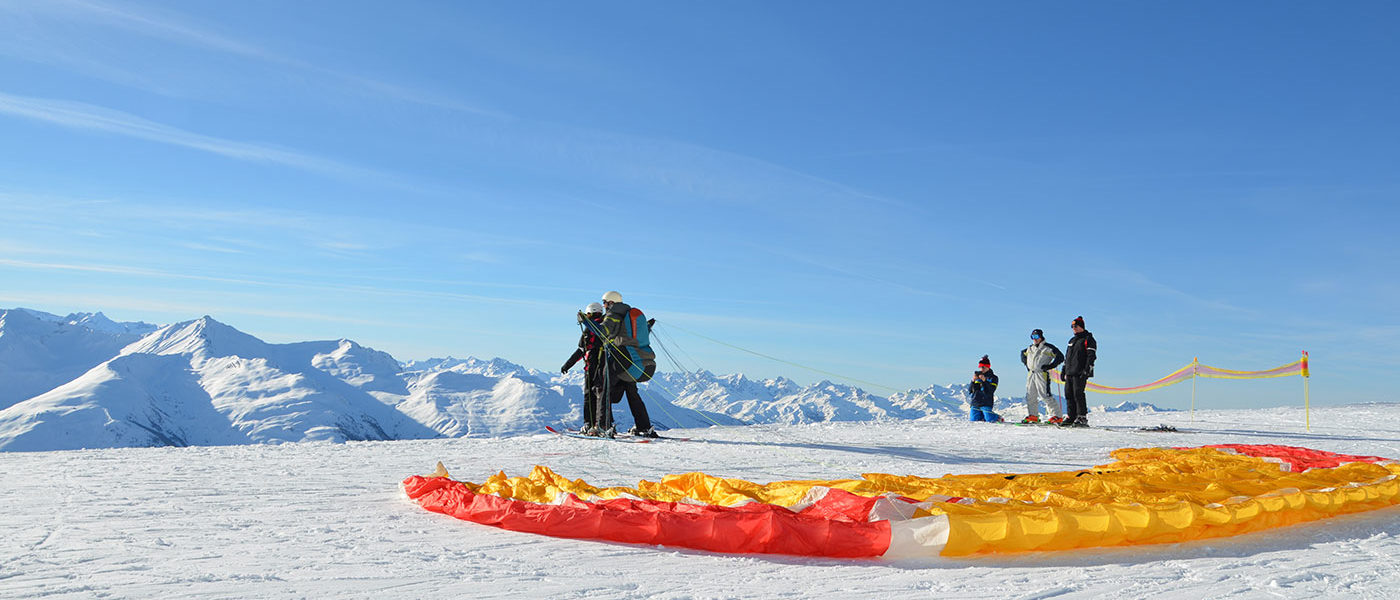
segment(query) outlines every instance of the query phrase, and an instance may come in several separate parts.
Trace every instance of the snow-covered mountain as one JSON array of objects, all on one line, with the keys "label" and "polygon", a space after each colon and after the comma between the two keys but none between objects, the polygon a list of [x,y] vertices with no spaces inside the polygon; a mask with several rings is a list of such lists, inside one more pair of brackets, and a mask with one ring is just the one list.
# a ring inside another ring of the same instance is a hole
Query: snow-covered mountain
[{"label": "snow-covered mountain", "polygon": [[119,350],[158,327],[143,323],[115,323],[100,313],[77,313],[64,317],[27,309],[0,310],[0,410],[69,382],[101,363],[115,356]]},{"label": "snow-covered mountain", "polygon": [[1161,408],[1149,403],[1141,403],[1128,401],[1124,401],[1114,406],[1101,406],[1097,408],[1104,412],[1141,412],[1145,413],[1164,412],[1177,412],[1176,409]]},{"label": "snow-covered mountain", "polygon": [[66,316],[60,316],[42,311],[23,308],[17,308],[12,310],[23,312],[39,320],[73,326],[80,326],[96,332],[115,334],[130,334],[142,336],[160,328],[161,326],[143,322],[121,322],[113,321],[101,312],[89,313],[71,313]]},{"label": "snow-covered mountain", "polygon": [[407,362],[402,369],[409,372],[452,371],[474,373],[490,377],[502,377],[511,376],[546,380],[552,378],[549,374],[520,366],[500,358],[485,360],[470,357],[463,359],[449,357]]},{"label": "snow-covered mountain", "polygon": [[834,421],[862,421],[915,419],[952,411],[965,403],[961,388],[936,386],[897,394],[886,398],[871,394],[859,388],[825,381],[804,387],[783,377],[755,381],[741,374],[718,376],[705,371],[692,373],[659,373],[651,385],[668,392],[682,407],[724,414],[748,423],[777,423],[792,424]]},{"label": "snow-covered mountain", "polygon": [[[283,442],[412,439],[437,437],[437,433],[315,364],[328,356],[310,344],[271,345],[206,316],[197,320],[166,326],[127,346],[116,355],[64,385],[0,411],[0,449],[39,450],[109,447],[212,445]],[[332,365],[345,372],[346,361],[331,361]],[[352,368],[348,371],[357,376],[363,369]]]},{"label": "snow-covered mountain", "polygon": [[[401,363],[389,354],[346,340],[270,344],[209,317],[161,327],[140,323],[116,323],[99,313],[80,313],[64,317],[23,309],[0,312],[0,450],[44,450],[107,447],[166,446],[504,436],[538,432],[548,425],[571,427],[582,423],[582,367],[565,374],[533,370],[502,359],[442,358]],[[641,387],[652,421],[659,429],[704,427],[714,425],[909,420],[967,413],[965,385],[931,386],[882,397],[852,386],[825,381],[805,386],[785,378],[755,380],[741,374],[719,375],[702,371],[661,373]],[[1012,420],[1025,406],[1013,398],[1000,398],[997,407]],[[634,424],[626,402],[613,406],[619,430]],[[1150,405],[1124,404],[1111,410],[1156,410]]]},{"label": "snow-covered mountain", "polygon": [[[582,367],[567,375],[531,370],[498,358],[489,360],[469,359],[441,359],[408,363],[404,376],[410,391],[409,397],[396,406],[404,413],[445,435],[474,437],[512,435],[541,431],[546,425],[582,423]],[[706,410],[678,406],[654,383],[643,383],[642,391],[653,425],[661,429],[742,424],[741,420]],[[614,406],[615,421],[620,431],[633,426],[632,416],[625,401]],[[408,370],[418,366],[424,370]]]}]

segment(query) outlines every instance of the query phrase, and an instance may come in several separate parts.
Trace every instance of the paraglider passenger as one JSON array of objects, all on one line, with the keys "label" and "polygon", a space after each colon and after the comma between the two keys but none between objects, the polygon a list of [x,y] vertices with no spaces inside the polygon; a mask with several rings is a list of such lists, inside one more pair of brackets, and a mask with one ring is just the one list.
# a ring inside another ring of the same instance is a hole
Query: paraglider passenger
[{"label": "paraglider passenger", "polygon": [[584,426],[579,432],[586,435],[597,436],[612,426],[612,417],[611,404],[603,397],[604,379],[601,353],[602,343],[594,331],[601,331],[604,309],[602,304],[594,302],[578,313],[578,322],[582,326],[586,320],[592,323],[593,327],[583,326],[583,330],[576,350],[561,368],[561,373],[566,373],[582,358],[585,367],[583,408],[584,416]]},{"label": "paraglider passenger", "polygon": [[1088,379],[1093,377],[1097,346],[1096,341],[1092,334],[1086,330],[1083,316],[1078,316],[1073,321],[1071,327],[1074,335],[1067,345],[1062,371],[1065,386],[1064,391],[1067,415],[1060,427],[1088,427],[1085,391]]},{"label": "paraglider passenger", "polygon": [[992,369],[989,357],[985,354],[980,360],[976,371],[968,389],[970,396],[970,421],[1000,422],[1004,419],[993,411],[994,395],[999,379]]},{"label": "paraglider passenger", "polygon": [[1044,339],[1044,335],[1042,329],[1035,329],[1030,334],[1031,344],[1021,351],[1021,360],[1028,371],[1027,377],[1026,400],[1028,416],[1021,422],[1025,424],[1039,423],[1038,407],[1041,401],[1045,403],[1048,413],[1052,413],[1047,422],[1051,424],[1058,424],[1064,421],[1059,403],[1050,391],[1050,371],[1063,362],[1064,356],[1058,348]]}]

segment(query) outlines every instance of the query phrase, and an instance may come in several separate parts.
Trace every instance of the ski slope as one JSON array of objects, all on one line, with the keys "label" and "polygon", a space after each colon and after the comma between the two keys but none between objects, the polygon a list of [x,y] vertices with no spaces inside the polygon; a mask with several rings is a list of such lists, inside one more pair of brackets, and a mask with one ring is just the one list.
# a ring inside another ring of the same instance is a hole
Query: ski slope
[{"label": "ski slope", "polygon": [[[1178,544],[1008,556],[892,562],[822,560],[780,556],[741,556],[545,537],[471,524],[421,509],[403,496],[398,484],[406,475],[428,473],[440,459],[457,479],[480,481],[498,471],[521,475],[537,463],[602,486],[697,470],[756,481],[846,477],[868,472],[929,475],[1076,469],[1107,462],[1114,448],[1222,443],[1288,444],[1339,452],[1400,458],[1400,403],[1316,408],[1307,432],[1302,408],[1156,413],[1093,413],[1090,421],[1105,428],[1078,430],[967,423],[944,415],[913,421],[769,425],[680,430],[698,441],[624,444],[549,435],[397,441],[4,453],[0,461],[0,598],[90,598],[731,598],[894,597],[983,598],[1391,598],[1400,587],[1400,507],[1232,538]],[[1139,433],[1137,426],[1175,425],[1181,433]]]}]

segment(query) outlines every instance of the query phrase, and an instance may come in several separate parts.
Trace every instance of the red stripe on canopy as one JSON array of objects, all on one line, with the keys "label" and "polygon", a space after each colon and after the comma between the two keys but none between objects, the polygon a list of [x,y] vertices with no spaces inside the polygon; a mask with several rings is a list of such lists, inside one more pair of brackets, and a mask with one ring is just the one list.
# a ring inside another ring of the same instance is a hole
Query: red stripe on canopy
[{"label": "red stripe on canopy", "polygon": [[1295,446],[1277,445],[1215,444],[1203,446],[1205,447],[1231,450],[1240,454],[1260,458],[1273,458],[1292,465],[1291,471],[1300,472],[1315,468],[1333,468],[1347,463],[1356,462],[1376,463],[1391,460],[1383,457],[1341,454]]},{"label": "red stripe on canopy", "polygon": [[726,553],[759,553],[848,558],[882,556],[890,543],[890,524],[886,521],[871,522],[863,520],[874,500],[832,489],[825,498],[799,513],[774,504],[752,503],[729,507],[620,498],[586,503],[571,495],[560,505],[534,503],[475,492],[461,482],[442,477],[410,476],[402,482],[405,493],[423,508],[465,520],[510,530],[568,538],[598,539],[617,542],[666,545]]}]

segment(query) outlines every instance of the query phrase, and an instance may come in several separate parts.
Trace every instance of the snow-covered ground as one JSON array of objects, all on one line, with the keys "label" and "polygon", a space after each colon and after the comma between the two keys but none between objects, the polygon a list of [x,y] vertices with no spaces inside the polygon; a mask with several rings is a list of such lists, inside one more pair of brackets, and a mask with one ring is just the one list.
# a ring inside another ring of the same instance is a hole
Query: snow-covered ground
[{"label": "snow-covered ground", "polygon": [[[544,537],[472,524],[421,509],[403,496],[398,483],[407,475],[428,473],[440,459],[457,479],[479,481],[499,470],[522,476],[535,463],[595,484],[615,485],[695,470],[756,481],[848,477],[869,471],[926,475],[1064,470],[1109,462],[1108,452],[1119,447],[1190,446],[1222,442],[1287,444],[1340,452],[1400,458],[1400,403],[1314,409],[1309,432],[1301,408],[1162,413],[1094,413],[1093,424],[1118,428],[1075,430],[966,423],[946,416],[913,421],[765,425],[684,430],[699,441],[628,444],[541,435],[404,441],[0,453],[0,598],[801,598],[818,597],[1051,598],[1394,598],[1400,587],[1400,506],[1240,537],[1179,544],[1006,556],[898,562],[823,560],[781,556],[745,556]],[[1137,426],[1178,426],[1182,433],[1146,433]]]}]

